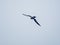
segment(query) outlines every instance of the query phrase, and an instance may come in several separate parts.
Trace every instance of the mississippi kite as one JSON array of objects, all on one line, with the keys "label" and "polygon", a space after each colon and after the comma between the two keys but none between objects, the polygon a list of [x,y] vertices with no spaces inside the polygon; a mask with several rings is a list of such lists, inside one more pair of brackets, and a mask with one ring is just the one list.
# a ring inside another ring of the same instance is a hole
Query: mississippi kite
[{"label": "mississippi kite", "polygon": [[41,26],[37,21],[35,18],[36,18],[36,16],[32,16],[24,14],[21,14],[28,17],[29,17],[35,21],[37,25],[38,24],[40,26]]}]

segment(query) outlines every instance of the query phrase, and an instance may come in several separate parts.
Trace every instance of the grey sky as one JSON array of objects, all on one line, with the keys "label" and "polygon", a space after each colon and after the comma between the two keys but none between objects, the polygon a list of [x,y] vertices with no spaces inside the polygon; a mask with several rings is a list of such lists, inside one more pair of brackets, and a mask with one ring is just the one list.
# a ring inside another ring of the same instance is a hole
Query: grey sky
[{"label": "grey sky", "polygon": [[[0,45],[60,45],[60,0],[0,0]],[[22,15],[23,13],[28,14],[32,16],[36,16],[37,18],[36,17],[37,21],[43,26],[40,27],[32,20],[29,18]]]}]

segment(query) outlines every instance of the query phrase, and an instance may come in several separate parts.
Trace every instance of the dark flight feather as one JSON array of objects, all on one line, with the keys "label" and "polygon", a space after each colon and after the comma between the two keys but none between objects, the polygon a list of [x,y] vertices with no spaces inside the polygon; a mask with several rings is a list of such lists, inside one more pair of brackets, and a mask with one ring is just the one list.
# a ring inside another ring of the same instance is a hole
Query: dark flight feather
[{"label": "dark flight feather", "polygon": [[35,18],[34,21],[40,26],[41,26],[37,21]]},{"label": "dark flight feather", "polygon": [[24,14],[22,14],[22,15],[30,17],[32,17],[32,16]]}]

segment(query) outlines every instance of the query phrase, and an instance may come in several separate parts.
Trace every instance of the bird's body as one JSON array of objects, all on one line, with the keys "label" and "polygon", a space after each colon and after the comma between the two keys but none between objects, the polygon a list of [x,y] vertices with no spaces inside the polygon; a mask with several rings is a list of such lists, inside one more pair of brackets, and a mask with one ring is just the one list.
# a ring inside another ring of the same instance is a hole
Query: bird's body
[{"label": "bird's body", "polygon": [[36,16],[32,16],[24,14],[22,15],[27,16],[34,20],[39,26],[41,26],[37,21],[35,18],[36,18]]},{"label": "bird's body", "polygon": [[37,17],[34,16],[32,17],[31,18],[31,19],[35,19]]}]

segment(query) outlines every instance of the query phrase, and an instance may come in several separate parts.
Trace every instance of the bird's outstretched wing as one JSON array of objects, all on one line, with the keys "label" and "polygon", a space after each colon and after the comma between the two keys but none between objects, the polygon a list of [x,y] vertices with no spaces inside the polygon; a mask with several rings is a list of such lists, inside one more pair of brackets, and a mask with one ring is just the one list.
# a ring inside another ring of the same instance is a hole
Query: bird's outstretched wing
[{"label": "bird's outstretched wing", "polygon": [[34,21],[40,26],[41,26],[37,21],[35,18]]},{"label": "bird's outstretched wing", "polygon": [[32,16],[24,14],[22,14],[22,15],[30,17],[32,17]]}]

